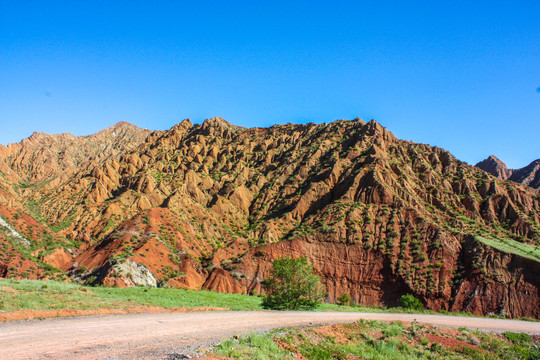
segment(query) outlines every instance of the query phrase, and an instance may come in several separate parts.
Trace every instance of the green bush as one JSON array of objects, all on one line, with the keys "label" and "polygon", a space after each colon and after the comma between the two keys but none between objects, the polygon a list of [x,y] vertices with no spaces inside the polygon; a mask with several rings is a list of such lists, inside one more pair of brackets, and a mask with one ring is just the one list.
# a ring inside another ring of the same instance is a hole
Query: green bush
[{"label": "green bush", "polygon": [[504,332],[503,331],[503,335],[510,341],[515,344],[521,344],[530,342],[532,340],[531,336],[525,333]]},{"label": "green bush", "polygon": [[267,294],[262,302],[262,306],[267,309],[284,310],[307,310],[315,308],[322,300],[326,295],[323,286],[320,281],[320,277],[313,274],[313,265],[309,264],[306,258],[298,258],[294,259],[287,257],[274,260],[272,268],[270,272],[270,277],[264,280],[263,285]]},{"label": "green bush", "polygon": [[421,301],[413,296],[412,294],[405,294],[407,295],[402,295],[399,300],[399,302],[400,306],[407,309],[416,310],[420,310],[424,307]]},{"label": "green bush", "polygon": [[337,300],[338,305],[348,305],[350,302],[350,296],[346,293],[345,293],[341,295]]}]

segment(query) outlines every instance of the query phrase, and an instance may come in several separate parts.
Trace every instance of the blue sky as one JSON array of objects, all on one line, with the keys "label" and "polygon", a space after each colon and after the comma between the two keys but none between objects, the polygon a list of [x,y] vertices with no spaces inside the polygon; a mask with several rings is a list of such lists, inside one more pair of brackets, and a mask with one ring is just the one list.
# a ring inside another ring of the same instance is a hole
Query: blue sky
[{"label": "blue sky", "polygon": [[122,120],[150,129],[167,129],[187,117],[198,123],[208,117],[221,116],[235,124],[250,127],[292,122],[327,122],[344,118],[376,119],[400,138],[443,147],[471,165],[493,153],[514,168],[525,166],[540,155],[540,1],[294,1],[46,1],[0,0],[0,144],[19,141],[35,131],[88,135]]}]

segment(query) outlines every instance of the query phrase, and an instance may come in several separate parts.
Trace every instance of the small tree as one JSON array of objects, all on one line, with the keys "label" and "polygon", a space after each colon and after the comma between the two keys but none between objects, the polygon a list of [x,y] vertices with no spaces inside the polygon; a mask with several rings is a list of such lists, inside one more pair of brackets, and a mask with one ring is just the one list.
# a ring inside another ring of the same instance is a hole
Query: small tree
[{"label": "small tree", "polygon": [[326,295],[324,288],[320,281],[320,277],[313,274],[313,265],[309,264],[306,258],[298,258],[294,259],[287,257],[274,260],[272,268],[270,272],[270,277],[264,280],[263,286],[266,291],[266,295],[262,304],[264,308],[279,310],[307,310],[315,308],[322,300]]},{"label": "small tree", "polygon": [[407,295],[402,295],[399,300],[399,302],[400,306],[407,309],[416,310],[420,310],[424,307],[421,301],[413,296],[412,294],[405,294]]}]

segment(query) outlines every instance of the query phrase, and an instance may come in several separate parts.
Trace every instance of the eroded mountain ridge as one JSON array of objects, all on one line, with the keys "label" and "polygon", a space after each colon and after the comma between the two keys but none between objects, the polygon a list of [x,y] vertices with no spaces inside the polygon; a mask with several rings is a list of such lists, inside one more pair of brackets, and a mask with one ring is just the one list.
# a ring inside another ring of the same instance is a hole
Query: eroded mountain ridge
[{"label": "eroded mountain ridge", "polygon": [[[88,283],[120,286],[153,285],[152,278],[162,286],[212,289],[218,291],[258,293],[274,258],[282,256],[306,256],[326,284],[330,302],[346,292],[356,303],[393,306],[401,294],[413,293],[430,308],[501,314],[513,317],[539,317],[540,255],[540,199],[538,191],[526,186],[498,179],[479,169],[459,161],[443,149],[400,140],[375,121],[341,120],[326,124],[285,125],[248,129],[235,126],[218,117],[197,125],[185,120],[169,130],[149,133],[132,126],[127,140],[87,162],[68,162],[57,167],[64,175],[40,169],[39,145],[33,150],[21,143],[18,157],[0,150],[0,215],[31,242],[29,247],[2,233],[1,276],[51,278],[68,277]],[[34,159],[31,165],[15,159]]]}]

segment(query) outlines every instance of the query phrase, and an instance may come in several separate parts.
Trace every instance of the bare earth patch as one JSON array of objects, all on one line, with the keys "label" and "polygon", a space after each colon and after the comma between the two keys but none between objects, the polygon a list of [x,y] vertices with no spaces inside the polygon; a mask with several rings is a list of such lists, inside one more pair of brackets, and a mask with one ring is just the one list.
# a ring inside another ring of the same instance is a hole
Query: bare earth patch
[{"label": "bare earth patch", "polygon": [[23,320],[49,318],[97,315],[124,314],[153,313],[181,312],[204,311],[218,311],[229,310],[224,308],[210,307],[194,307],[190,308],[186,307],[168,308],[145,306],[135,306],[127,308],[110,308],[88,309],[71,309],[49,310],[19,310],[0,313],[0,322],[3,322],[13,320]]},{"label": "bare earth patch", "polygon": [[19,291],[11,287],[7,286],[0,286],[0,291],[12,294],[18,293]]},{"label": "bare earth patch", "polygon": [[479,347],[457,339],[441,336],[433,334],[425,334],[425,336],[429,341],[431,343],[437,343],[447,348],[453,349],[460,348],[464,348],[466,347],[476,349],[481,351],[483,350]]},{"label": "bare earth patch", "polygon": [[331,337],[335,338],[335,341],[342,344],[347,343],[348,339],[344,329],[338,326],[332,325],[330,326],[323,326],[313,329],[314,332],[324,337]]}]

